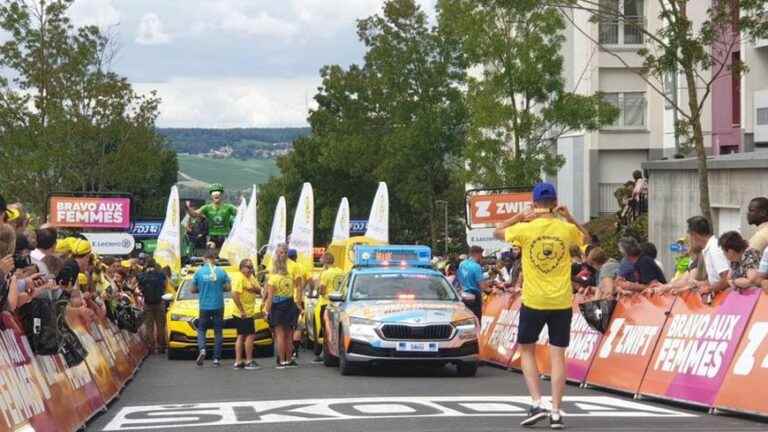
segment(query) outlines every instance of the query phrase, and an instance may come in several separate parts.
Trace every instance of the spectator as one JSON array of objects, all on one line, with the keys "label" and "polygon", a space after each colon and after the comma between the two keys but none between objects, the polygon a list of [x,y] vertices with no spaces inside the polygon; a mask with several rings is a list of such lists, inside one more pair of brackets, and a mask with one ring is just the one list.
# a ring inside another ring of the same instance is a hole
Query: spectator
[{"label": "spectator", "polygon": [[165,292],[166,282],[166,275],[159,269],[159,265],[152,258],[148,258],[146,264],[146,271],[140,274],[137,279],[144,301],[144,322],[146,334],[147,345],[151,353],[156,350],[160,354],[164,354],[166,349],[165,332],[166,334],[166,323],[165,310],[162,298]]},{"label": "spectator", "polygon": [[749,241],[750,247],[760,253],[761,255],[768,245],[768,198],[764,197],[756,197],[750,201],[747,214],[747,220],[750,225],[754,225],[758,228]]},{"label": "spectator", "polygon": [[288,267],[288,251],[285,243],[277,246],[267,286],[267,297],[265,301],[265,308],[268,315],[269,324],[273,328],[275,336],[276,355],[278,363],[277,368],[298,367],[297,361],[291,357],[294,350],[292,334],[296,327],[299,315],[299,310],[294,299],[296,286],[294,278],[290,275]]},{"label": "spectator", "polygon": [[619,293],[624,294],[645,291],[653,284],[664,284],[667,282],[663,273],[652,258],[643,255],[639,245],[629,245],[625,248],[626,258],[633,265],[632,272],[619,278],[616,283]]},{"label": "spectator", "polygon": [[644,242],[640,244],[640,248],[642,252],[642,254],[654,260],[654,261],[664,274],[665,272],[662,262],[658,258],[658,252],[656,246],[651,242]]},{"label": "spectator", "polygon": [[91,270],[92,249],[89,241],[82,239],[75,239],[69,244],[70,258],[65,261],[61,270],[56,276],[56,282],[64,288],[67,296],[72,288],[76,287],[78,280],[78,276],[82,273],[87,273]]},{"label": "spectator", "polygon": [[218,253],[216,249],[209,249],[205,254],[205,265],[199,268],[194,275],[191,290],[194,294],[199,292],[199,316],[197,330],[197,340],[199,352],[196,363],[199,367],[203,365],[206,355],[206,332],[212,321],[214,332],[214,344],[213,367],[220,367],[223,339],[224,292],[230,290],[230,279],[226,272],[220,267],[216,266],[216,261]]},{"label": "spectator", "polygon": [[718,243],[730,263],[730,273],[728,277],[729,286],[738,290],[748,288],[754,285],[756,281],[760,259],[760,255],[756,250],[749,247],[749,243],[736,231],[730,231],[725,233],[719,238]]},{"label": "spectator", "polygon": [[7,204],[4,197],[0,194],[0,224],[4,224],[7,223],[8,213],[8,209]]},{"label": "spectator", "polygon": [[261,294],[261,289],[254,275],[254,263],[249,259],[245,259],[240,262],[238,274],[233,278],[232,287],[232,296],[236,309],[235,314],[236,318],[237,334],[235,349],[235,358],[234,369],[257,370],[259,366],[253,358],[253,354],[256,330],[255,329],[256,300]]},{"label": "spectator", "polygon": [[469,257],[460,263],[457,273],[457,278],[459,279],[463,292],[468,295],[465,302],[472,312],[476,315],[478,319],[482,319],[482,292],[490,289],[490,284],[484,274],[481,264],[483,257],[483,249],[479,246],[472,246],[469,251]]},{"label": "spectator", "polygon": [[622,256],[622,258],[619,263],[618,273],[617,277],[627,280],[631,280],[634,273],[634,265],[632,261],[627,258],[627,250],[630,249],[634,250],[639,249],[639,245],[636,239],[632,237],[622,237],[618,243],[618,248]]},{"label": "spectator", "polygon": [[717,239],[713,234],[712,226],[708,220],[702,216],[695,216],[687,220],[690,246],[701,250],[701,257],[698,266],[699,268],[703,265],[706,275],[706,281],[695,281],[688,286],[693,289],[695,284],[702,294],[714,294],[728,288],[728,281],[727,276],[730,269],[730,264],[723,251],[719,246]]},{"label": "spectator", "polygon": [[[341,268],[334,266],[335,258],[330,252],[326,252],[321,258],[321,262],[323,265],[323,270],[319,276],[318,296],[323,299],[323,303],[328,303],[328,295],[332,292],[337,292],[341,290],[345,276],[345,272]],[[315,341],[314,350],[315,358],[312,362],[319,363],[323,361],[321,356],[322,350],[322,345]],[[320,311],[320,315],[322,318],[327,305],[322,305]]]},{"label": "spectator", "polygon": [[513,243],[509,251],[503,254],[502,255],[502,266],[500,270],[500,276],[498,281],[507,288],[518,286],[519,279],[521,274],[522,264],[521,248],[519,243]]},{"label": "spectator", "polygon": [[600,247],[593,247],[585,260],[580,267],[578,272],[573,276],[572,280],[579,292],[585,294],[587,293],[586,289],[592,287],[597,287],[599,283],[598,278],[601,267],[609,260],[607,255]]},{"label": "spectator", "polygon": [[32,264],[36,265],[40,273],[47,276],[56,274],[52,273],[43,260],[47,256],[51,256],[54,254],[56,242],[56,231],[50,227],[45,229],[40,229],[35,231],[36,245],[35,249],[30,254]]},{"label": "spectator", "polygon": [[619,262],[609,257],[603,264],[598,267],[599,271],[597,281],[596,298],[599,299],[611,298],[615,296],[615,283],[619,270]]},{"label": "spectator", "polygon": [[[193,250],[193,255],[198,256],[201,251],[205,250],[208,233],[208,222],[206,218],[195,218],[188,215],[185,218],[185,230],[186,236]],[[200,208],[199,204],[195,202],[190,202],[190,208],[196,213]]]},{"label": "spectator", "polygon": [[632,211],[631,207],[632,195],[634,188],[634,181],[628,181],[614,192],[614,196],[617,201],[619,209],[616,214],[619,226],[625,226],[629,224]]},{"label": "spectator", "polygon": [[633,187],[631,205],[633,212],[635,218],[646,212],[647,183],[640,170],[635,170],[633,173]]},{"label": "spectator", "polygon": [[580,268],[584,261],[584,255],[581,248],[577,245],[572,245],[569,251],[571,257],[572,265]]}]

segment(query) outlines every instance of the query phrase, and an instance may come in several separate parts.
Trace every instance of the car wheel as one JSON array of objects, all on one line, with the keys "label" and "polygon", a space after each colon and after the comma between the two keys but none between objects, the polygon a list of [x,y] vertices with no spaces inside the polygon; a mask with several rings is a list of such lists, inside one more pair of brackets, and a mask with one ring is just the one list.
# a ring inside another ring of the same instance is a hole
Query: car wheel
[{"label": "car wheel", "polygon": [[338,360],[340,372],[343,376],[353,375],[360,372],[361,367],[362,366],[354,362],[347,361],[346,355],[343,344],[343,337],[340,330],[339,339],[339,355]]},{"label": "car wheel", "polygon": [[328,367],[335,367],[339,365],[339,358],[332,355],[329,351],[324,340],[322,347],[323,364]]},{"label": "car wheel", "polygon": [[170,360],[179,360],[183,358],[184,352],[180,351],[180,350],[168,348],[166,351],[167,359]]},{"label": "car wheel", "polygon": [[476,375],[478,368],[478,362],[462,362],[457,364],[457,372],[458,376],[463,377],[472,377]]}]

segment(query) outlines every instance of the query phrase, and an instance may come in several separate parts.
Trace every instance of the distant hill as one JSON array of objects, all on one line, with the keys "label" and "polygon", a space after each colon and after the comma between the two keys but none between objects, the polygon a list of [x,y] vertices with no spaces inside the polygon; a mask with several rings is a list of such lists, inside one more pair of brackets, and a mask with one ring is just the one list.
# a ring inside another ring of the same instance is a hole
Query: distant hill
[{"label": "distant hill", "polygon": [[292,142],[298,138],[310,134],[310,128],[253,128],[219,129],[173,128],[158,128],[159,133],[167,138],[171,148],[180,153],[185,153],[194,155],[210,153],[221,148],[228,147],[232,148],[232,156],[239,159],[257,158],[262,159],[271,159],[291,148]]},{"label": "distant hill", "polygon": [[270,159],[262,160],[255,159],[239,160],[231,158],[217,159],[195,155],[179,155],[179,178],[178,184],[182,196],[189,198],[207,198],[207,188],[210,183],[222,183],[226,189],[228,198],[233,199],[242,192],[247,194],[253,184],[259,186],[267,181],[272,176],[280,173],[275,161]]}]

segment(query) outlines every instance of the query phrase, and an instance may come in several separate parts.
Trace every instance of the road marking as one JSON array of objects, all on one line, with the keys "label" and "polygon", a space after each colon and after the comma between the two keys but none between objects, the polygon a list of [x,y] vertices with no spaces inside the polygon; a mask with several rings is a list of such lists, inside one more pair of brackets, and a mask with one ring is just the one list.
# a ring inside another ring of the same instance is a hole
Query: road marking
[{"label": "road marking", "polygon": [[[530,400],[527,396],[463,396],[442,397],[376,397],[287,400],[153,405],[123,407],[103,430],[112,431],[225,426],[266,423],[278,423],[332,420],[336,421],[381,418],[448,417],[469,417],[500,416],[519,417],[524,415]],[[608,396],[571,396],[565,398],[562,408],[567,417],[659,417],[674,418],[697,417],[697,415]]]}]

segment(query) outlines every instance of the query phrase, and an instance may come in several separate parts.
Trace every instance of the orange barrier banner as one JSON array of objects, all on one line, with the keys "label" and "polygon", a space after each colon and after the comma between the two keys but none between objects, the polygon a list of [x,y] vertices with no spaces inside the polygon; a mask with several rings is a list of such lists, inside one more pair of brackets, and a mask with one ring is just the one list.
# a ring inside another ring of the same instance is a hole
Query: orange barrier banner
[{"label": "orange barrier banner", "polygon": [[27,341],[18,325],[10,314],[3,313],[0,328],[0,431],[15,431],[26,427],[36,431],[58,431],[57,422],[52,416],[45,402],[51,398],[51,393],[38,367],[34,356]]},{"label": "orange barrier banner", "polygon": [[[83,317],[73,308],[68,308],[67,313],[66,320],[70,327],[87,351],[87,355],[85,361],[99,389],[104,400],[108,403],[117,395],[122,385],[113,376],[112,370],[115,362],[113,355],[106,347],[100,334],[96,322]],[[92,325],[93,329],[89,330]]]},{"label": "orange barrier banner", "polygon": [[745,331],[732,365],[729,369],[715,400],[715,407],[736,411],[768,415],[768,397],[765,397],[768,380],[768,295],[762,293],[760,297]]},{"label": "orange barrier banner", "polygon": [[756,288],[741,293],[728,291],[718,294],[710,304],[705,304],[698,293],[689,293],[675,301],[640,387],[641,394],[707,406],[711,406],[725,377],[760,293]]},{"label": "orange barrier banner", "polygon": [[[566,351],[566,377],[569,381],[582,382],[586,379],[592,359],[595,355],[602,336],[599,332],[590,327],[579,310],[578,305],[586,299],[577,296],[574,300],[570,334],[570,343]],[[548,329],[545,325],[535,346],[536,360],[540,374],[549,376],[551,372],[551,365],[548,341]],[[519,351],[515,353],[510,364],[510,368],[521,369],[522,365]]]},{"label": "orange barrier banner", "polygon": [[621,297],[614,311],[612,320],[592,363],[586,382],[593,385],[628,392],[635,395],[639,391],[642,379],[649,364],[662,329],[667,319],[667,314],[671,309],[677,297],[671,296],[655,296],[634,295]]},{"label": "orange barrier banner", "polygon": [[[495,364],[506,368],[516,347],[518,312],[520,295],[502,292],[491,294],[484,303],[479,344],[480,348],[480,359],[486,362]],[[514,303],[518,305],[513,307]]]}]

